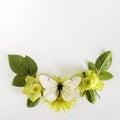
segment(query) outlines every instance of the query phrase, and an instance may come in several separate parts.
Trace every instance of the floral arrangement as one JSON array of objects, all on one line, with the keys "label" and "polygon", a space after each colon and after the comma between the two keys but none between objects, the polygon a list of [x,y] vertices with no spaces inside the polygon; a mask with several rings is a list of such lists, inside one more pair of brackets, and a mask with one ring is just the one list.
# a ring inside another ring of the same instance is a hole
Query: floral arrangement
[{"label": "floral arrangement", "polygon": [[91,62],[88,62],[88,70],[85,71],[81,71],[69,77],[64,77],[64,78],[52,75],[42,74],[37,72],[38,68],[37,65],[33,59],[28,56],[23,57],[19,55],[8,55],[10,68],[16,75],[13,80],[12,85],[18,87],[22,87],[22,93],[26,95],[28,99],[27,100],[27,106],[30,107],[35,107],[39,102],[41,98],[43,98],[45,103],[47,103],[50,107],[50,109],[53,109],[58,112],[61,110],[67,111],[66,110],[71,108],[77,100],[77,97],[83,97],[85,96],[88,101],[93,104],[96,102],[97,98],[100,98],[99,94],[98,96],[98,91],[102,90],[104,86],[104,81],[110,79],[114,76],[107,70],[110,68],[112,61],[112,55],[111,51],[106,51],[98,57],[95,63]]}]

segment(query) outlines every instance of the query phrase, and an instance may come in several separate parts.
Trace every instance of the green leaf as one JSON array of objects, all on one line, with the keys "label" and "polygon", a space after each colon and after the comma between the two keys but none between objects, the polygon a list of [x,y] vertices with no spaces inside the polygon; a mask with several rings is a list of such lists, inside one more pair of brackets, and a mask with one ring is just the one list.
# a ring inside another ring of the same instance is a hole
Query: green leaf
[{"label": "green leaf", "polygon": [[96,90],[95,91],[95,92],[98,98],[100,99],[100,95],[98,94]]},{"label": "green leaf", "polygon": [[93,104],[96,102],[97,95],[96,94],[95,90],[87,90],[86,93],[86,97],[89,102]]},{"label": "green leaf", "polygon": [[87,90],[86,90],[82,93],[82,97],[86,95]]},{"label": "green leaf", "polygon": [[95,64],[98,70],[98,73],[102,71],[105,71],[109,69],[111,65],[112,61],[112,55],[111,51],[106,51],[108,52],[105,52],[101,55],[100,55],[96,61],[96,63]]},{"label": "green leaf", "polygon": [[32,102],[28,97],[27,103],[27,107],[34,107],[39,103],[40,99],[39,97],[35,102]]},{"label": "green leaf", "polygon": [[23,57],[19,55],[10,55],[8,56],[9,58],[9,63],[10,67],[14,73],[15,72],[17,74],[22,75],[26,74],[29,68],[27,62],[24,58],[25,57]]},{"label": "green leaf", "polygon": [[12,85],[18,87],[24,87],[25,85],[25,79],[26,75],[16,75],[13,81]]},{"label": "green leaf", "polygon": [[101,71],[98,76],[100,76],[98,77],[102,80],[108,80],[112,78],[114,76],[110,73],[105,71]]},{"label": "green leaf", "polygon": [[89,70],[92,70],[96,72],[97,74],[97,69],[94,63],[90,62],[88,62],[88,66]]},{"label": "green leaf", "polygon": [[37,71],[37,65],[33,59],[28,56],[25,56],[25,58],[28,64],[29,68],[29,73],[32,74],[36,73]]}]

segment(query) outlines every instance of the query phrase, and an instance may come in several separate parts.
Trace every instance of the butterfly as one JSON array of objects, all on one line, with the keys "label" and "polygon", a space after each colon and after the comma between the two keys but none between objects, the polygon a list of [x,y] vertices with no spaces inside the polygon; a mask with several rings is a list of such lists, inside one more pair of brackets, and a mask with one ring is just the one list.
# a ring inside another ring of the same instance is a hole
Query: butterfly
[{"label": "butterfly", "polygon": [[45,89],[43,95],[46,99],[50,101],[54,101],[59,97],[61,97],[64,101],[68,102],[73,100],[75,99],[77,94],[76,95],[76,90],[79,84],[80,84],[81,78],[77,76],[76,77],[72,77],[64,82],[63,83],[59,82],[58,82],[52,78],[46,75],[40,75],[39,80],[40,78],[40,82],[44,89]]}]

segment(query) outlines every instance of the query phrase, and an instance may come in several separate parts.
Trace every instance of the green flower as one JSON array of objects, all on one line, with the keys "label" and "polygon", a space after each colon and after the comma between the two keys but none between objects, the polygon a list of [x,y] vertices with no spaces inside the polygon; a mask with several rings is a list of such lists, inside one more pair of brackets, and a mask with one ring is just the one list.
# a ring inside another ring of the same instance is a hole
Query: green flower
[{"label": "green flower", "polygon": [[26,84],[23,90],[23,93],[26,94],[31,101],[34,102],[41,96],[41,87],[40,83],[38,79],[30,76],[27,76],[25,79]]},{"label": "green flower", "polygon": [[102,90],[102,89],[104,85],[104,84],[99,78],[95,72],[91,70],[88,71],[84,73],[83,73],[81,82],[79,88],[80,86],[80,90],[82,94],[85,90],[91,90],[89,89],[96,90]]},{"label": "green flower", "polygon": [[50,107],[51,111],[53,109],[57,112],[61,111],[59,110],[67,111],[65,110],[69,110],[74,106],[74,102],[77,100],[75,100],[68,102],[64,101],[63,99],[59,97],[60,98],[58,98],[54,101],[53,102],[46,100],[45,101]]}]

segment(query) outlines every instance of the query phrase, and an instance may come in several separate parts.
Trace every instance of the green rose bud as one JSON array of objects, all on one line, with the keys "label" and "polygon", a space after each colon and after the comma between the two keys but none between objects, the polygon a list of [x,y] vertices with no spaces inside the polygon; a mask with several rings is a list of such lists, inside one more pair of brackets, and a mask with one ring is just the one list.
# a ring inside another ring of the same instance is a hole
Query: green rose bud
[{"label": "green rose bud", "polygon": [[40,81],[36,78],[29,76],[28,75],[25,79],[26,84],[23,90],[23,93],[26,94],[31,101],[34,102],[41,96],[41,88]]},{"label": "green rose bud", "polygon": [[82,75],[82,79],[80,85],[80,90],[82,93],[86,90],[91,90],[89,89],[96,90],[102,90],[102,89],[104,85],[104,84],[99,78],[95,72],[91,70],[90,70],[86,72],[85,72],[83,76]]}]

